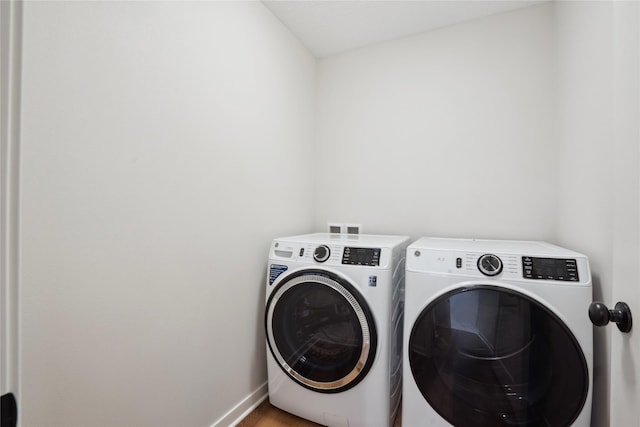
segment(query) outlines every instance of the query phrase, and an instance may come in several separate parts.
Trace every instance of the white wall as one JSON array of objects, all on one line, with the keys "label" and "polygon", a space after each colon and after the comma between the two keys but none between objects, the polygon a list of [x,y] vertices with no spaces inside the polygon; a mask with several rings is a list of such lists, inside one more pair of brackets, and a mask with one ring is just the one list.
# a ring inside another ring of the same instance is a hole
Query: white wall
[{"label": "white wall", "polygon": [[23,426],[208,426],[254,391],[265,392],[265,349],[262,331],[264,283],[268,245],[273,236],[312,231],[311,178],[307,165],[311,154],[315,60],[259,2],[25,2],[24,9],[21,217],[21,420]]},{"label": "white wall", "polygon": [[363,222],[365,232],[474,237],[552,240],[555,234],[559,150],[553,135],[553,55],[552,6],[546,4],[473,21],[319,60],[318,69],[318,141],[315,152],[316,174],[315,225],[324,230],[328,221]]}]

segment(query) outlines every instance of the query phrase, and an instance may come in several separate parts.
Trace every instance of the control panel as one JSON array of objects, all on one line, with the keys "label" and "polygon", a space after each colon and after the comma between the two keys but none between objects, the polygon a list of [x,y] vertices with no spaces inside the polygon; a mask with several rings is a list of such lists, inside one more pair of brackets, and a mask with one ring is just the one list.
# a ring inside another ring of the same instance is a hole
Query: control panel
[{"label": "control panel", "polygon": [[577,263],[576,259],[568,259],[546,258],[530,257],[522,256],[523,277],[527,279],[549,280],[568,281],[579,281]]},{"label": "control panel", "polygon": [[381,249],[377,248],[345,247],[343,253],[342,260],[342,264],[350,265],[379,266]]},{"label": "control panel", "polygon": [[554,281],[560,284],[578,284],[591,282],[587,259],[582,257],[573,258],[571,254],[556,256],[543,254],[527,255],[524,251],[520,253],[492,253],[469,251],[435,250],[429,248],[408,250],[407,257],[407,271],[424,272],[439,274],[454,274],[472,278],[487,277],[503,280]]},{"label": "control panel", "polygon": [[387,269],[391,266],[393,253],[388,247],[371,245],[359,245],[355,242],[349,242],[345,245],[340,242],[335,243],[329,240],[325,242],[296,242],[274,241],[271,249],[270,258],[276,261],[279,265],[287,261],[308,263],[327,266],[338,266],[369,267]]}]

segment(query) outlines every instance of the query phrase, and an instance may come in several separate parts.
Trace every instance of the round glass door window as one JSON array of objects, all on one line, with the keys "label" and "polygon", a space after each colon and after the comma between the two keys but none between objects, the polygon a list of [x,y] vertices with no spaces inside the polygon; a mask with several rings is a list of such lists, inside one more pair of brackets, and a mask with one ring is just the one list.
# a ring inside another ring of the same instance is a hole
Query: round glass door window
[{"label": "round glass door window", "polygon": [[447,421],[456,427],[518,426],[568,426],[577,418],[585,402],[589,388],[587,363],[576,339],[567,327],[556,315],[536,301],[520,293],[499,287],[482,285],[457,289],[441,296],[424,309],[413,326],[408,347],[410,367],[415,381],[423,396],[434,410]]},{"label": "round glass door window", "polygon": [[321,392],[335,393],[351,388],[364,378],[372,364],[376,349],[376,332],[372,316],[365,302],[346,280],[324,271],[308,270],[287,277],[275,288],[267,303],[266,314],[266,332],[269,348],[285,373],[305,387]]}]

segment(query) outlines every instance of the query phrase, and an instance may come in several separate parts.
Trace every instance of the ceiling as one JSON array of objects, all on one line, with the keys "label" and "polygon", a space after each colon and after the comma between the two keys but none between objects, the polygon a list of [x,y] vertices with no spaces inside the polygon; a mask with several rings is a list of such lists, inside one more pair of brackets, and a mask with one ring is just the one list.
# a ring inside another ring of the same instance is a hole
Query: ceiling
[{"label": "ceiling", "polygon": [[420,33],[469,20],[529,6],[548,0],[356,0],[262,0],[266,7],[272,11],[298,38],[316,57],[324,57],[372,44]]}]

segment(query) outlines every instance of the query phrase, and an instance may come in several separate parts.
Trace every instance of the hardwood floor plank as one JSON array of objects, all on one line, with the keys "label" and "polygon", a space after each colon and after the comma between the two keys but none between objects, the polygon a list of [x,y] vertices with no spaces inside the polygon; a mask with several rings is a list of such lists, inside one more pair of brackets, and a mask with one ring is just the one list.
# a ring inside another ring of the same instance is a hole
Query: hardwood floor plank
[{"label": "hardwood floor plank", "polygon": [[[275,407],[267,399],[262,403],[236,426],[238,427],[320,427],[320,425],[288,413]],[[401,427],[401,408],[399,408],[397,416],[392,427]]]},{"label": "hardwood floor plank", "polygon": [[277,408],[270,404],[267,398],[266,400],[253,411],[243,420],[236,427],[316,427],[320,425],[288,413]]}]

